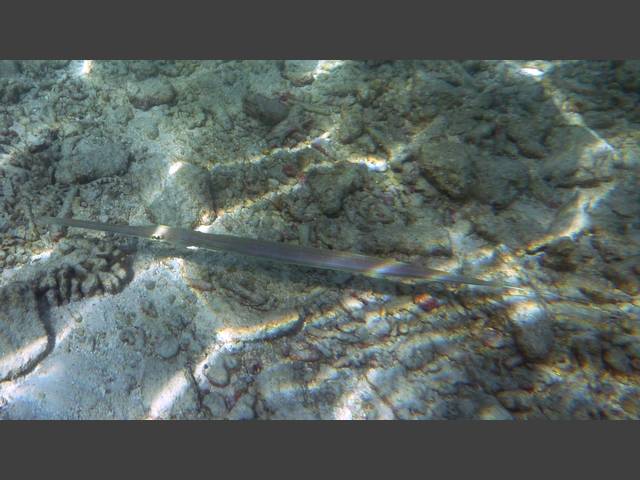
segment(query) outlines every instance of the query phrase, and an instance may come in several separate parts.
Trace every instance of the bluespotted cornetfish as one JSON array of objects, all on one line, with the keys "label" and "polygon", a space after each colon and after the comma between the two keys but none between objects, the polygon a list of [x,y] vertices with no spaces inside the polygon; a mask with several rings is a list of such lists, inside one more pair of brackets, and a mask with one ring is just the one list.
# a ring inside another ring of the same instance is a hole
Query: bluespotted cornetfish
[{"label": "bluespotted cornetfish", "polygon": [[453,274],[443,271],[424,267],[418,264],[347,252],[338,251],[235,236],[231,235],[206,233],[187,229],[158,225],[140,226],[118,225],[69,218],[41,217],[37,220],[42,223],[100,231],[155,240],[160,240],[185,247],[190,246],[209,250],[229,252],[262,259],[308,267],[341,271],[381,278],[399,278],[451,283],[476,285],[499,288],[511,288],[521,290],[525,288],[504,282],[497,282]]}]

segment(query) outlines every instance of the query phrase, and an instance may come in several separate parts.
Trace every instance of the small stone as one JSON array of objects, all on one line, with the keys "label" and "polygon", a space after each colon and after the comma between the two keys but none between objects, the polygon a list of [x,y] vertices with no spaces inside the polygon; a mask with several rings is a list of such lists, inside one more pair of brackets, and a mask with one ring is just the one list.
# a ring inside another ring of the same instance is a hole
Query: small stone
[{"label": "small stone", "polygon": [[169,359],[173,357],[178,353],[179,349],[179,343],[177,339],[173,336],[167,335],[161,339],[158,343],[156,347],[156,352],[161,358],[165,359]]},{"label": "small stone", "polygon": [[384,318],[376,315],[368,319],[366,323],[367,328],[372,336],[379,338],[387,336],[391,332],[391,327],[388,321]]},{"label": "small stone", "polygon": [[554,344],[554,335],[551,323],[547,317],[545,311],[535,303],[517,304],[512,312],[512,320],[514,324],[514,336],[517,346],[528,361],[537,361],[545,359],[549,355]]},{"label": "small stone", "polygon": [[483,333],[482,338],[482,342],[486,347],[491,348],[500,349],[505,347],[510,343],[507,339],[502,333],[492,329],[489,329]]},{"label": "small stone", "polygon": [[308,362],[314,362],[320,360],[321,356],[320,352],[315,348],[309,345],[302,345],[302,346],[294,344],[289,352],[289,357],[293,360]]},{"label": "small stone", "polygon": [[217,387],[223,387],[229,384],[230,378],[229,374],[225,366],[224,357],[222,356],[217,356],[210,360],[207,368],[205,371],[205,375],[211,384]]},{"label": "small stone", "polygon": [[476,418],[483,420],[513,420],[512,415],[503,407],[499,403],[493,404],[481,407],[476,413]]},{"label": "small stone", "polygon": [[270,98],[260,94],[247,94],[243,100],[243,111],[249,116],[258,120],[268,126],[272,127],[283,121],[289,114],[289,107],[277,98]]},{"label": "small stone", "polygon": [[156,78],[152,78],[131,85],[128,92],[129,100],[134,107],[146,111],[153,107],[168,104],[172,104],[175,100],[176,96],[176,92],[173,86],[167,80]]},{"label": "small stone", "polygon": [[422,294],[415,295],[413,299],[414,303],[423,311],[428,313],[440,306],[440,302],[434,297],[426,293],[420,293]]}]

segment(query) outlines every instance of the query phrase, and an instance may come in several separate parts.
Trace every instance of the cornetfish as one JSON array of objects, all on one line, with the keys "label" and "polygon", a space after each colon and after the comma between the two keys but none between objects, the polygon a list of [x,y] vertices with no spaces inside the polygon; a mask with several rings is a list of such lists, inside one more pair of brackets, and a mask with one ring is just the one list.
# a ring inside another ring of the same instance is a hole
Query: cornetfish
[{"label": "cornetfish", "polygon": [[231,235],[206,233],[192,230],[161,225],[138,226],[120,225],[68,218],[40,217],[37,221],[41,223],[94,230],[148,239],[159,240],[186,247],[190,246],[209,250],[230,252],[262,259],[308,267],[341,271],[381,278],[401,278],[460,284],[468,284],[500,288],[527,289],[509,283],[484,280],[424,267],[416,263],[409,263],[349,252],[338,251],[235,236]]}]

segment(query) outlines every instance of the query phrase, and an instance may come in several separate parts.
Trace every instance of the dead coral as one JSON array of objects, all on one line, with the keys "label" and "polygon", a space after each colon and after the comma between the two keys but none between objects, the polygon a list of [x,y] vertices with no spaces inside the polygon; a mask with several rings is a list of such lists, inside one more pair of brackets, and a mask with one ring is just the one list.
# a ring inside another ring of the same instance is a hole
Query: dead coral
[{"label": "dead coral", "polygon": [[127,260],[124,252],[116,247],[110,242],[102,241],[95,244],[85,240],[71,242],[63,241],[60,250],[65,252],[64,256],[54,261],[54,265],[41,274],[37,280],[37,293],[45,297],[48,303],[52,305],[64,304],[102,293],[116,293],[121,290],[124,284],[130,276],[127,265]]}]

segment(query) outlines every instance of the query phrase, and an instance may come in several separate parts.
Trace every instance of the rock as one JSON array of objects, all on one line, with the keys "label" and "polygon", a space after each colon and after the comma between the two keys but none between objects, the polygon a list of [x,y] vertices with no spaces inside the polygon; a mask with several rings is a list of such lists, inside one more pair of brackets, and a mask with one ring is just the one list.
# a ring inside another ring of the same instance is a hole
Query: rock
[{"label": "rock", "polygon": [[527,411],[531,409],[533,405],[533,400],[531,395],[527,392],[523,390],[512,390],[508,391],[504,391],[500,392],[496,395],[498,399],[504,407],[511,411]]},{"label": "rock", "polygon": [[381,338],[387,336],[391,332],[391,327],[388,321],[383,317],[379,315],[375,315],[368,318],[366,324],[368,330],[371,335],[377,338]]},{"label": "rock", "polygon": [[287,356],[293,360],[308,362],[314,362],[320,360],[321,356],[320,352],[315,348],[312,345],[304,344],[301,345],[296,342],[292,346]]},{"label": "rock", "polygon": [[629,360],[624,350],[618,347],[613,347],[608,349],[604,352],[603,357],[605,364],[612,369],[618,372],[625,373],[631,373],[631,365]]},{"label": "rock", "polygon": [[300,104],[293,106],[290,112],[286,118],[271,128],[271,129],[266,138],[268,142],[269,147],[274,148],[280,147],[290,135],[297,133],[304,136],[312,124],[312,121]]},{"label": "rock", "polygon": [[545,250],[545,254],[542,260],[542,264],[547,267],[560,271],[572,271],[576,269],[578,260],[575,253],[577,245],[570,237],[559,237],[548,244]]},{"label": "rock", "polygon": [[359,166],[349,166],[341,165],[331,170],[314,170],[309,173],[307,177],[307,182],[315,201],[318,205],[322,213],[328,216],[334,216],[338,214],[342,208],[345,197],[363,186],[363,167]]},{"label": "rock", "polygon": [[602,112],[598,111],[591,111],[583,113],[583,117],[585,124],[594,129],[604,129],[613,127],[616,123],[616,119],[614,115],[609,111]]},{"label": "rock", "polygon": [[267,126],[272,127],[283,121],[289,114],[289,107],[278,99],[267,97],[261,94],[247,94],[243,100],[243,111],[249,116],[258,120]]},{"label": "rock", "polygon": [[305,398],[308,392],[301,380],[295,368],[295,362],[280,362],[264,368],[261,373],[257,376],[257,394],[262,401],[266,409],[275,413],[276,418],[287,418],[291,419],[300,418],[307,418],[310,412],[304,407],[305,402]]},{"label": "rock", "polygon": [[416,107],[412,108],[411,115],[414,120],[432,119],[443,112],[449,112],[459,106],[463,97],[459,89],[443,79],[437,77],[426,70],[421,71],[417,70],[410,92],[412,104]]},{"label": "rock", "polygon": [[580,364],[597,368],[601,367],[601,361],[600,357],[602,348],[599,339],[593,334],[586,333],[577,336],[572,339],[571,346],[571,350]]},{"label": "rock", "polygon": [[160,362],[155,359],[148,359],[144,365],[144,375],[140,381],[142,405],[146,413],[146,418],[155,419],[192,419],[199,418],[200,403],[197,390],[192,380],[190,372],[184,368],[177,368],[164,362]]},{"label": "rock", "polygon": [[253,409],[253,403],[255,399],[252,395],[247,394],[242,397],[239,400],[234,406],[227,417],[227,419],[232,420],[251,420],[255,418],[255,413]]},{"label": "rock", "polygon": [[630,357],[631,357],[635,359],[640,359],[640,342],[630,342],[626,347],[626,351]]},{"label": "rock", "polygon": [[625,269],[623,265],[618,266],[610,265],[603,266],[602,272],[604,277],[612,282],[616,288],[630,295],[635,296],[640,292],[640,279],[637,274],[633,273],[630,267]]},{"label": "rock", "polygon": [[336,140],[342,144],[349,144],[353,142],[364,133],[363,110],[358,104],[351,109],[342,113],[339,125],[336,131]]},{"label": "rock", "polygon": [[156,346],[156,352],[161,358],[165,359],[169,359],[173,357],[178,353],[179,349],[179,341],[174,336],[168,335],[160,340]]},{"label": "rock", "polygon": [[473,185],[471,189],[475,197],[479,200],[492,206],[499,208],[503,208],[509,205],[528,185],[528,172],[525,164],[517,160],[504,157],[489,158],[482,157],[477,159],[474,165],[475,171]]},{"label": "rock", "polygon": [[631,416],[631,419],[638,419],[640,416],[640,391],[636,391],[622,398],[620,403],[622,408],[627,414]]},{"label": "rock", "polygon": [[511,341],[501,332],[493,329],[489,329],[484,331],[481,337],[481,341],[485,347],[496,349],[501,349],[506,347],[510,345]]},{"label": "rock", "polygon": [[384,398],[386,398],[393,394],[397,389],[399,383],[402,383],[402,379],[406,374],[406,370],[400,365],[393,366],[369,369],[366,373],[367,380],[375,389],[378,394]]},{"label": "rock", "polygon": [[0,78],[7,77],[17,76],[20,72],[20,66],[17,61],[11,60],[0,60]]},{"label": "rock", "polygon": [[27,92],[32,88],[29,84],[24,81],[10,79],[8,83],[5,85],[0,84],[0,98],[2,105],[10,105],[15,104],[21,101],[23,95]]},{"label": "rock", "polygon": [[400,419],[408,419],[415,418],[417,412],[426,412],[429,408],[428,403],[425,399],[433,396],[435,389],[431,381],[432,377],[423,381],[413,381],[408,377],[405,369],[400,365],[396,365],[384,368],[375,368],[369,369],[366,373],[366,380],[375,392],[393,411],[396,417]]},{"label": "rock", "polygon": [[419,369],[434,359],[434,352],[432,342],[427,338],[421,338],[413,338],[399,347],[397,351],[397,356],[400,363],[410,370]]},{"label": "rock", "polygon": [[416,159],[424,176],[439,190],[454,199],[462,200],[467,196],[472,180],[472,163],[478,155],[478,151],[472,146],[457,142],[446,140],[433,140],[423,144],[418,151]]},{"label": "rock", "polygon": [[137,80],[140,81],[145,80],[149,78],[157,76],[159,72],[159,69],[156,61],[144,60],[139,60],[135,61],[126,62],[130,72],[133,73]]},{"label": "rock", "polygon": [[314,81],[314,71],[318,64],[318,60],[284,60],[284,66],[283,77],[291,81],[294,86],[301,86],[308,85]]},{"label": "rock", "polygon": [[232,370],[238,367],[238,360],[233,356],[229,355],[225,355],[223,358],[223,363],[226,368]]},{"label": "rock", "polygon": [[135,117],[130,121],[129,128],[133,131],[138,132],[142,136],[154,140],[158,138],[159,134],[159,130],[157,120],[152,118],[142,117]]},{"label": "rock", "polygon": [[140,82],[131,84],[128,90],[128,96],[129,100],[134,107],[146,111],[153,107],[168,104],[173,104],[176,98],[176,92],[171,83],[164,79],[158,78],[151,78]]},{"label": "rock", "polygon": [[224,399],[222,395],[216,392],[210,392],[203,397],[202,404],[207,408],[208,408],[211,414],[215,419],[219,419],[223,418],[227,414],[227,410],[226,405]]},{"label": "rock", "polygon": [[496,129],[495,123],[484,122],[480,122],[469,132],[465,134],[465,139],[471,143],[478,145],[484,139],[490,138],[494,133]]},{"label": "rock", "polygon": [[496,402],[496,403],[491,404],[480,407],[476,413],[476,418],[480,420],[513,420],[512,416],[506,409]]},{"label": "rock", "polygon": [[402,227],[402,235],[389,235],[379,240],[379,244],[384,245],[388,245],[388,251],[392,252],[396,251],[411,255],[421,255],[429,257],[436,256],[451,256],[452,252],[451,236],[445,227],[442,216],[439,212],[426,208],[422,208],[420,212],[420,216],[408,225]]},{"label": "rock", "polygon": [[209,180],[209,175],[207,171],[194,165],[182,162],[177,167],[174,173],[170,176],[161,192],[150,205],[149,209],[155,223],[173,226],[190,228],[196,225],[202,216],[213,209],[213,203]]},{"label": "rock", "polygon": [[80,139],[77,143],[70,141],[62,145],[62,157],[56,169],[55,176],[57,181],[63,183],[86,183],[101,178],[121,174],[128,168],[129,153],[118,143],[104,139],[88,137]]},{"label": "rock", "polygon": [[614,173],[615,151],[608,143],[595,135],[585,128],[574,126],[569,126],[555,129],[548,141],[551,151],[543,165],[541,173],[543,178],[549,181],[556,187],[591,187],[611,179]]},{"label": "rock", "polygon": [[520,153],[526,157],[538,159],[542,158],[546,155],[546,151],[542,143],[542,135],[539,126],[534,124],[532,128],[529,116],[524,117],[517,117],[510,120],[506,128],[507,137],[516,144]]},{"label": "rock", "polygon": [[554,335],[551,323],[545,312],[540,306],[533,302],[530,302],[516,305],[512,311],[511,319],[514,325],[514,338],[517,346],[527,361],[537,361],[545,359],[552,350],[554,343]]},{"label": "rock", "polygon": [[0,289],[0,381],[8,380],[21,375],[39,362],[47,350],[48,344],[47,333],[39,316],[34,293],[26,283],[12,283]]},{"label": "rock", "polygon": [[616,79],[624,91],[636,93],[640,90],[640,60],[626,60],[617,68],[615,73]]},{"label": "rock", "polygon": [[205,370],[205,375],[209,381],[213,386],[219,387],[223,387],[229,384],[230,378],[229,374],[225,365],[225,360],[224,356],[217,355],[209,361]]}]

